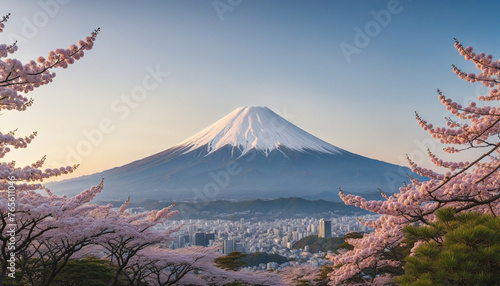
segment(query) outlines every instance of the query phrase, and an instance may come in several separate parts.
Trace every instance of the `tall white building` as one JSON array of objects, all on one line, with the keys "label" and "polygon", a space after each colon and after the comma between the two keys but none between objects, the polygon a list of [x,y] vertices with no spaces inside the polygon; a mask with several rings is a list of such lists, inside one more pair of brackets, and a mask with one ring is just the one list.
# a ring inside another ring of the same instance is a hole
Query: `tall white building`
[{"label": "tall white building", "polygon": [[235,251],[235,241],[233,240],[224,240],[223,243],[223,254],[228,254],[234,251]]},{"label": "tall white building", "polygon": [[324,219],[320,219],[319,224],[319,237],[322,238],[326,238],[331,237],[331,221],[328,221]]}]

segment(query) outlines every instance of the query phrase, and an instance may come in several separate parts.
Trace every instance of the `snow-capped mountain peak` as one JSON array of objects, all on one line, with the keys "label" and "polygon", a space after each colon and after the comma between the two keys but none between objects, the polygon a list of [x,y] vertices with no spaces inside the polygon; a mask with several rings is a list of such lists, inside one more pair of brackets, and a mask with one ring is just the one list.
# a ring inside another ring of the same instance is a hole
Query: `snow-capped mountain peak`
[{"label": "snow-capped mountain peak", "polygon": [[340,154],[343,150],[328,143],[306,132],[283,118],[266,107],[252,106],[244,106],[236,109],[221,119],[195,135],[180,143],[178,147],[186,147],[186,153],[201,147],[207,148],[208,154],[212,153],[225,146],[229,146],[239,149],[242,155],[253,149],[261,151],[267,155],[273,150],[279,150],[285,148],[295,151],[308,151],[308,150],[332,154]]},{"label": "snow-capped mountain peak", "polygon": [[223,199],[240,200],[245,199],[313,196],[317,198],[333,197],[338,201],[337,192],[339,186],[351,193],[379,195],[374,186],[389,190],[404,182],[405,177],[395,176],[387,181],[387,174],[399,174],[402,167],[361,156],[338,148],[319,139],[299,128],[265,107],[241,107],[202,131],[178,145],[139,160],[95,174],[54,183],[48,186],[57,194],[75,195],[105,177],[107,190],[99,195],[99,200],[124,200],[130,196],[135,200],[192,201],[197,207],[200,202]]}]

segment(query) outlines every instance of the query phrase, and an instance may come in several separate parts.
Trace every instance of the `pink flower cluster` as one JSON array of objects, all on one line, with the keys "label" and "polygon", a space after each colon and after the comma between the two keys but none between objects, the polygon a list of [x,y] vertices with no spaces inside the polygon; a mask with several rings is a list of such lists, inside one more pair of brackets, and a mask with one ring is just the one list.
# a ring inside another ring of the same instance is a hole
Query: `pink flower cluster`
[{"label": "pink flower cluster", "polygon": [[[500,107],[490,106],[478,106],[474,101],[465,107],[447,98],[438,89],[438,99],[457,120],[447,119],[447,127],[435,127],[416,114],[416,118],[421,127],[442,143],[452,145],[444,148],[447,153],[454,153],[472,149],[480,149],[485,150],[482,155],[471,162],[452,162],[441,159],[429,151],[428,154],[434,165],[448,169],[447,173],[441,174],[429,169],[421,167],[408,158],[411,170],[419,175],[430,179],[425,181],[411,178],[411,183],[400,188],[399,192],[391,195],[383,194],[384,200],[367,200],[359,196],[344,194],[341,190],[340,197],[345,203],[359,207],[381,215],[377,221],[363,221],[364,224],[374,229],[373,233],[365,234],[361,239],[350,239],[349,243],[354,246],[353,250],[343,251],[328,257],[336,266],[330,275],[331,285],[349,284],[372,285],[390,285],[393,279],[384,271],[384,267],[402,267],[403,257],[391,257],[392,250],[400,246],[404,237],[402,230],[405,225],[416,223],[427,224],[435,220],[435,212],[442,207],[454,207],[457,212],[468,211],[493,214],[497,217],[500,213],[500,139]],[[459,52],[467,60],[473,61],[481,73],[465,73],[453,65],[453,71],[461,78],[470,82],[479,82],[491,89],[489,96],[479,96],[477,100],[489,102],[500,99],[499,89],[500,61],[493,61],[492,55],[476,54],[471,47],[464,48],[457,40],[455,46]]]},{"label": "pink flower cluster", "polygon": [[[133,214],[127,210],[130,198],[116,211],[111,204],[102,206],[90,203],[104,188],[104,180],[74,197],[56,196],[47,189],[45,196],[39,192],[45,188],[40,183],[45,179],[73,172],[78,166],[42,169],[45,162],[45,157],[28,166],[17,167],[16,162],[0,163],[0,275],[0,286],[7,275],[11,250],[15,248],[15,261],[17,265],[29,265],[29,269],[46,269],[42,271],[25,271],[23,279],[32,285],[49,286],[69,260],[81,258],[90,255],[107,258],[118,267],[110,285],[116,285],[118,277],[125,276],[133,286],[149,281],[150,285],[220,285],[236,281],[249,285],[283,285],[279,276],[271,273],[257,273],[226,271],[215,266],[214,259],[217,255],[214,249],[196,247],[174,251],[164,248],[172,239],[171,234],[179,230],[182,226],[167,228],[159,232],[156,227],[166,224],[168,219],[178,213],[172,205],[163,209]],[[16,59],[5,58],[17,50],[16,44],[0,46],[0,109],[24,111],[33,101],[19,94],[29,92],[52,81],[56,75],[50,71],[55,68],[66,68],[85,55],[83,51],[92,49],[99,28],[89,36],[68,48],[50,51],[47,57],[40,57],[25,64]],[[0,158],[4,157],[11,149],[26,148],[36,136],[36,132],[26,137],[15,137],[15,130],[5,134],[0,133]],[[0,22],[0,33],[9,17],[5,16]],[[12,234],[7,233],[6,229],[11,229]]]},{"label": "pink flower cluster", "polygon": [[485,55],[485,53],[476,54],[470,46],[465,48],[455,39],[455,47],[466,60],[474,62],[476,66],[481,72],[477,75],[473,73],[468,74],[455,67],[453,68],[453,72],[457,74],[460,78],[470,82],[480,81],[485,87],[492,88],[489,93],[489,96],[480,96],[479,99],[483,101],[489,101],[498,100],[500,96],[500,84],[499,80],[500,60],[493,61],[493,55]]},{"label": "pink flower cluster", "polygon": [[[97,29],[90,36],[79,42],[79,46],[75,45],[71,45],[68,49],[59,49],[49,52],[48,58],[38,57],[38,63],[32,60],[25,64],[18,60],[10,58],[2,59],[13,53],[18,49],[16,44],[7,45],[3,44],[0,45],[0,110],[15,110],[22,111],[32,105],[33,101],[19,94],[21,92],[27,93],[42,85],[49,83],[56,75],[49,70],[59,67],[64,68],[83,56],[83,52],[92,48],[99,29]],[[70,173],[74,171],[77,166],[72,166],[46,169],[42,170],[45,158],[28,166],[22,167],[17,167],[15,162],[9,163],[0,163],[0,185],[5,187],[7,178],[13,176],[16,181],[32,182],[39,181],[52,177]],[[11,149],[26,148],[36,136],[36,132],[24,137],[15,137],[15,130],[6,134],[0,133],[0,158],[3,158]],[[17,183],[16,190],[30,190],[42,188],[40,184]],[[3,30],[4,24],[8,19],[9,14],[0,20],[0,26]]]},{"label": "pink flower cluster", "polygon": [[[50,69],[59,67],[66,68],[77,60],[84,56],[84,51],[92,49],[96,37],[100,29],[96,29],[93,33],[84,40],[80,40],[77,45],[71,44],[68,49],[64,49],[60,48],[49,52],[47,58],[42,57],[38,57],[37,61],[32,60],[25,64],[18,60],[9,58],[0,61],[0,110],[4,109],[11,110],[15,109],[20,111],[24,110],[32,104],[32,101],[17,92],[22,92],[27,93],[43,85],[50,83],[56,75]],[[7,45],[0,45],[0,58],[4,58],[10,53],[14,53],[17,49],[17,44]],[[3,23],[7,20],[4,16]]]}]

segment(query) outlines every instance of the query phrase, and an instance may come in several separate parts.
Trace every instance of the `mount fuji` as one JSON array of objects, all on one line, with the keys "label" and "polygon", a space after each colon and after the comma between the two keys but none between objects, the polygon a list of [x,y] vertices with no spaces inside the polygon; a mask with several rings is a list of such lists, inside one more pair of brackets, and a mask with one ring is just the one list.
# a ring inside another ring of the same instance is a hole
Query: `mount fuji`
[{"label": "mount fuji", "polygon": [[170,201],[207,201],[223,199],[239,200],[254,199],[266,199],[284,197],[302,197],[312,199],[339,200],[338,194],[339,186],[348,193],[362,194],[369,197],[379,195],[377,188],[390,192],[396,191],[402,185],[410,169],[354,154],[330,144],[306,132],[265,107],[252,107],[239,108],[190,138],[164,151],[125,165],[94,174],[46,184],[56,194],[75,195],[104,178],[105,188],[97,198],[103,200],[123,200],[130,196],[135,202],[148,199]]}]

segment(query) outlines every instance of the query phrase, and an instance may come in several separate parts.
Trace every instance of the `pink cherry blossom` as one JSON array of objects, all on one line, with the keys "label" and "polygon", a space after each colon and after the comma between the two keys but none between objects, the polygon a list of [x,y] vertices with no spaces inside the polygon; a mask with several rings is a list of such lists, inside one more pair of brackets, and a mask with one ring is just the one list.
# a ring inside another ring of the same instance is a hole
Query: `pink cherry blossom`
[{"label": "pink cherry blossom", "polygon": [[[451,154],[472,149],[483,149],[484,154],[470,162],[452,162],[441,159],[429,151],[430,160],[435,166],[449,169],[443,175],[433,170],[421,167],[408,158],[411,169],[414,173],[430,179],[426,181],[410,178],[411,183],[401,187],[399,192],[391,195],[383,194],[384,201],[367,200],[359,196],[344,194],[341,190],[340,197],[345,203],[359,207],[382,215],[377,221],[367,221],[361,222],[375,230],[366,235],[359,239],[349,239],[349,243],[354,246],[353,250],[341,251],[328,257],[336,266],[329,276],[331,280],[330,285],[352,284],[367,285],[391,285],[392,279],[383,267],[402,267],[403,257],[391,256],[392,251],[400,246],[404,237],[402,230],[404,226],[415,223],[427,224],[435,220],[435,211],[444,207],[454,207],[457,212],[468,211],[492,214],[497,217],[500,212],[500,139],[500,108],[471,102],[468,106],[463,106],[446,97],[439,89],[438,98],[455,119],[447,118],[447,127],[435,127],[416,114],[416,119],[420,126],[441,143],[450,145],[443,150]],[[480,73],[466,73],[453,65],[453,71],[460,78],[473,83],[478,82],[491,89],[489,95],[477,97],[479,101],[488,102],[500,100],[500,60],[494,61],[491,55],[475,54],[472,47],[465,48],[456,40],[455,46],[460,54],[467,60],[475,63]]]},{"label": "pink cherry blossom", "polygon": [[[89,189],[72,198],[54,196],[48,189],[46,196],[36,191],[45,189],[41,182],[45,179],[73,172],[78,166],[42,169],[46,159],[44,157],[27,166],[17,166],[16,162],[0,162],[0,284],[2,284],[7,274],[8,260],[11,252],[15,250],[16,262],[19,268],[29,262],[35,265],[47,265],[48,261],[55,261],[54,267],[31,284],[48,285],[60,269],[74,253],[93,242],[94,238],[110,232],[110,228],[89,219],[91,214],[104,207],[88,204],[102,189],[103,183]],[[33,100],[26,97],[21,93],[28,93],[41,86],[52,82],[55,76],[52,70],[59,67],[65,67],[73,63],[77,56],[81,57],[81,52],[92,48],[99,29],[96,29],[81,46],[72,45],[69,49],[59,49],[49,52],[48,58],[38,57],[37,61],[32,60],[25,63],[7,56],[17,51],[17,43],[0,44],[0,110],[12,110],[23,111],[33,104]],[[13,149],[26,148],[36,138],[36,132],[26,136],[16,136],[16,130],[0,134],[0,159]],[[4,24],[9,18],[9,14],[0,19],[0,33],[4,28]],[[7,230],[11,230],[12,235],[8,234]]]}]

